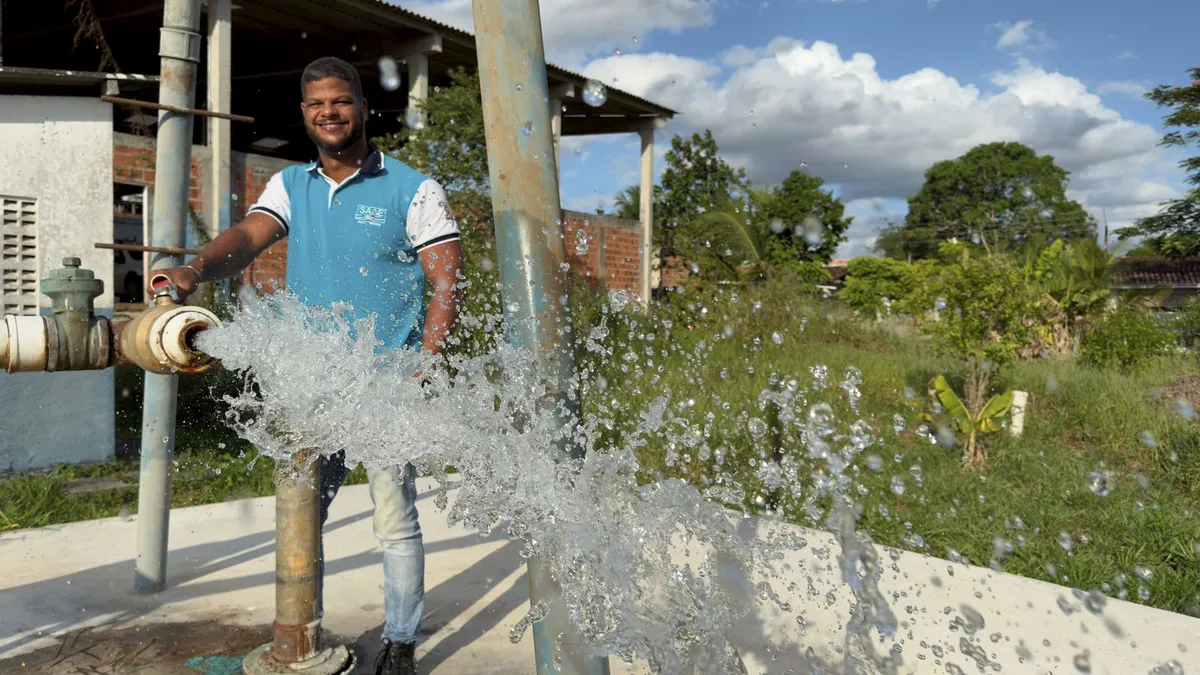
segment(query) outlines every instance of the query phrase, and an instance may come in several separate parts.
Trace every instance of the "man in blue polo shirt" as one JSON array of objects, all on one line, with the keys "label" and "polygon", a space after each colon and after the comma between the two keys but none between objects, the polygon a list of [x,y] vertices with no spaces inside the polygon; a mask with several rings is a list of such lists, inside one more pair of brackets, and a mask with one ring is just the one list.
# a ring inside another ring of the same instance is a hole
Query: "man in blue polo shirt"
[{"label": "man in blue polo shirt", "polygon": [[[185,298],[200,284],[237,275],[277,240],[288,237],[287,287],[306,304],[324,306],[346,302],[362,316],[375,316],[375,335],[385,348],[441,353],[456,321],[461,300],[458,284],[462,267],[459,231],[441,185],[370,145],[365,136],[367,108],[357,70],[343,60],[326,57],[309,64],[301,76],[301,111],[307,133],[318,149],[319,160],[307,165],[291,166],[272,176],[259,200],[248,211],[246,218],[213,240],[186,265],[165,270]],[[375,507],[374,532],[384,552],[384,644],[375,668],[376,675],[415,674],[414,648],[424,606],[424,550],[416,506],[415,470],[410,463],[402,470],[368,471],[370,494]],[[321,520],[324,525],[330,503],[348,471],[341,452],[323,462]],[[432,300],[425,303],[426,281],[433,287]]]}]

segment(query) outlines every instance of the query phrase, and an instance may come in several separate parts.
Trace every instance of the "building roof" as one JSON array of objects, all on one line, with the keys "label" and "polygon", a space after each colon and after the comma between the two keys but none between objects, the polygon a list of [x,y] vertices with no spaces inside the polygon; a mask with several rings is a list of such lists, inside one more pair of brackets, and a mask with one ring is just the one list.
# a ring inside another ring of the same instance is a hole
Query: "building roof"
[{"label": "building roof", "polygon": [[[287,143],[268,153],[303,162],[312,151],[298,113],[298,79],[305,65],[319,56],[335,55],[354,64],[362,75],[365,94],[372,110],[368,133],[382,135],[399,131],[408,100],[406,87],[385,89],[380,82],[380,58],[387,55],[401,62],[414,45],[436,43],[440,50],[428,55],[430,87],[447,85],[452,69],[477,70],[475,40],[472,34],[380,0],[234,0],[232,16],[232,113],[254,117],[255,124],[233,123],[233,148],[244,151],[257,141],[279,138]],[[160,67],[156,44],[162,18],[162,2],[138,0],[90,0],[90,7],[98,20],[99,30],[81,31],[77,5],[59,2],[31,3],[20,12],[5,12],[3,27],[3,65],[31,69],[88,72],[113,69],[100,67],[101,55],[109,52],[121,73],[159,73]],[[574,88],[575,97],[563,97],[563,136],[634,132],[674,117],[675,111],[624,91],[607,86],[608,98],[599,108],[585,105],[580,94],[587,77],[548,63],[547,74],[551,92]],[[152,86],[129,94],[132,88],[120,83],[120,96],[155,101],[158,88]],[[197,84],[196,107],[205,108],[207,91],[206,70],[202,63]],[[21,93],[13,82],[0,77],[0,93]],[[204,143],[205,125],[197,123],[195,142]],[[407,79],[406,66],[398,66],[401,77]]]},{"label": "building roof", "polygon": [[1114,267],[1112,286],[1116,288],[1170,288],[1187,287],[1200,288],[1200,258],[1172,260],[1172,259],[1145,257],[1126,257],[1117,260]]}]

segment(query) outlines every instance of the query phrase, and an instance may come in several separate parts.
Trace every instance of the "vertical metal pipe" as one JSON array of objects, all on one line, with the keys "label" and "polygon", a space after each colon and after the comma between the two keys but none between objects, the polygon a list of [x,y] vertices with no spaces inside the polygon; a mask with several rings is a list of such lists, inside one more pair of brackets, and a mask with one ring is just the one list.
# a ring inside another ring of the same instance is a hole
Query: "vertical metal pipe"
[{"label": "vertical metal pipe", "polygon": [[271,655],[277,662],[287,664],[310,660],[319,650],[320,628],[317,606],[319,576],[320,508],[318,466],[313,453],[301,452],[294,455],[292,463],[281,463],[276,476],[276,614]]},{"label": "vertical metal pipe", "polygon": [[[138,545],[135,574],[135,590],[155,593],[165,587],[171,490],[171,468],[175,439],[178,376],[147,373],[145,373],[138,516]],[[186,242],[193,115],[160,111],[156,149],[155,188],[152,246],[183,248]],[[161,73],[159,103],[184,108],[194,108],[196,74],[200,58],[200,0],[165,0],[160,42]],[[183,264],[183,257],[158,254],[150,266],[152,270]]]},{"label": "vertical metal pipe", "polygon": [[[538,0],[472,0],[495,225],[502,291],[506,314],[506,338],[511,344],[531,351],[546,394],[541,414],[558,414],[564,423],[578,418],[572,329],[566,273],[560,268],[566,260],[549,104],[549,94]],[[608,673],[608,659],[586,656],[587,648],[571,625],[557,588],[539,559],[528,560],[531,604],[547,603],[550,614],[533,626],[537,674]],[[562,451],[573,456],[581,449],[563,439]]]},{"label": "vertical metal pipe", "polygon": [[639,293],[644,306],[649,306],[651,297],[651,281],[652,269],[651,262],[653,251],[653,174],[654,131],[653,128],[640,131],[641,143],[640,184],[639,212],[641,229],[640,278]]}]

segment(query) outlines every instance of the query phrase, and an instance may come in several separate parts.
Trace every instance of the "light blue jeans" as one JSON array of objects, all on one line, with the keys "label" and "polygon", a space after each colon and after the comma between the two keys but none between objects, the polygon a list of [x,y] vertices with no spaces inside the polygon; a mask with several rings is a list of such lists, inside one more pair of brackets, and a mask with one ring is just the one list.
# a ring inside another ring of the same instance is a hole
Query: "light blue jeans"
[{"label": "light blue jeans", "polygon": [[[415,468],[407,463],[401,480],[399,466],[384,470],[368,470],[369,491],[374,507],[373,529],[383,551],[385,623],[382,636],[396,643],[415,642],[420,626],[424,603],[424,550],[416,503]],[[348,472],[342,452],[323,460],[321,471],[321,528],[327,520],[329,507]],[[322,535],[320,550],[320,577],[318,595],[318,616],[323,616],[323,599],[324,555]]]}]

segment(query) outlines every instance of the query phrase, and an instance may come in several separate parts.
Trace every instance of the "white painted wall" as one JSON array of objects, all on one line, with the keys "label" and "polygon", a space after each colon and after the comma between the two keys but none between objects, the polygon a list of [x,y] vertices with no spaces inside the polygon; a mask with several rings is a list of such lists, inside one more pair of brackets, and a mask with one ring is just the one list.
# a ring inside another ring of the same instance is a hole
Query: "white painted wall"
[{"label": "white painted wall", "polygon": [[[111,241],[113,224],[113,138],[111,105],[91,98],[24,96],[0,96],[0,194],[38,199],[39,279],[62,263],[64,256],[76,256],[105,283],[105,293],[96,300],[97,314],[112,315],[113,253],[93,247],[97,241]],[[93,372],[0,374],[0,471],[34,469],[62,462],[99,461],[113,457],[115,445],[114,372],[110,370]],[[49,312],[49,299],[41,295],[43,313]]]}]

